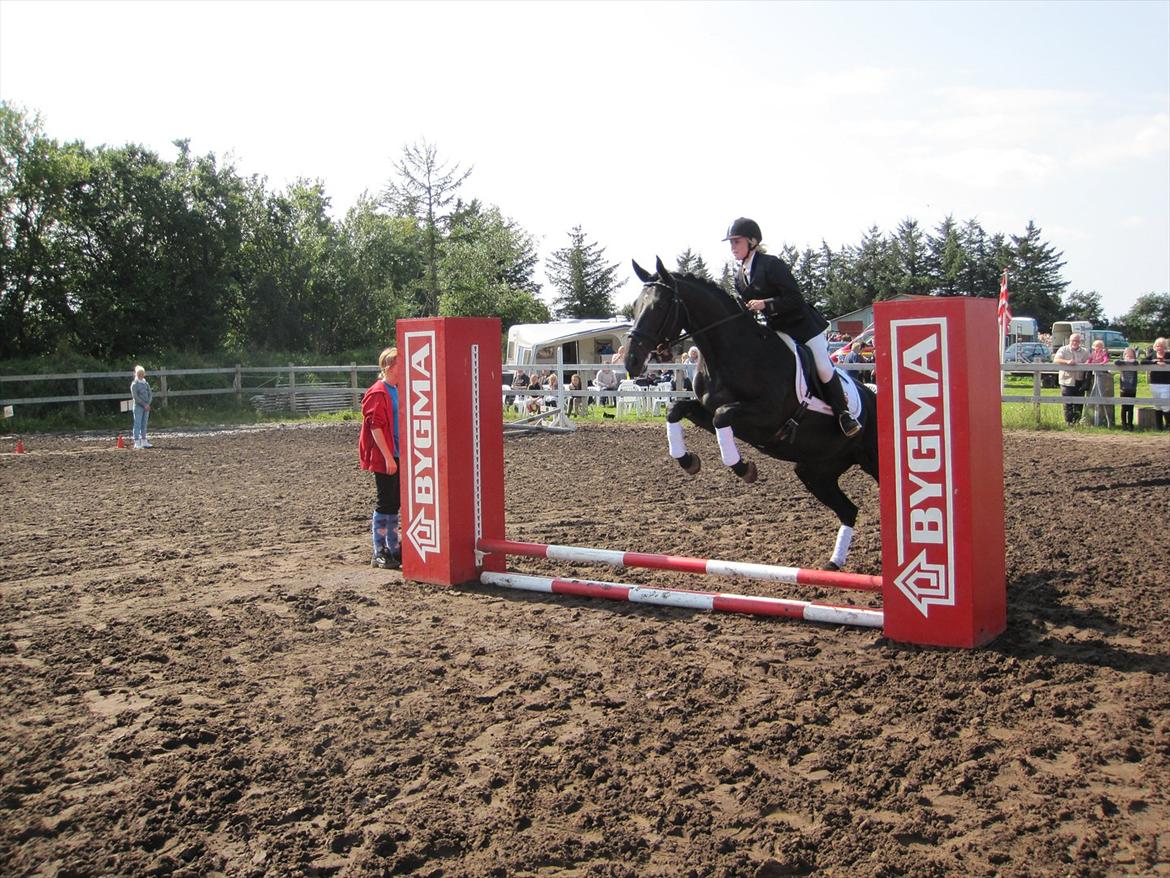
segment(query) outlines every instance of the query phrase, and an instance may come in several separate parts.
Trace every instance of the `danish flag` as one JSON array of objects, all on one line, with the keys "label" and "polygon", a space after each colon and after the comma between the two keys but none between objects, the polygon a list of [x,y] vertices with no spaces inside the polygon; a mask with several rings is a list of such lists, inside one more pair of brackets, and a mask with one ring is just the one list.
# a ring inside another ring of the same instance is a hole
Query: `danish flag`
[{"label": "danish flag", "polygon": [[1012,319],[1012,315],[1008,301],[1009,294],[1008,287],[1008,271],[1005,267],[1001,280],[997,314],[999,324],[1002,330],[1002,334],[1006,334]]}]

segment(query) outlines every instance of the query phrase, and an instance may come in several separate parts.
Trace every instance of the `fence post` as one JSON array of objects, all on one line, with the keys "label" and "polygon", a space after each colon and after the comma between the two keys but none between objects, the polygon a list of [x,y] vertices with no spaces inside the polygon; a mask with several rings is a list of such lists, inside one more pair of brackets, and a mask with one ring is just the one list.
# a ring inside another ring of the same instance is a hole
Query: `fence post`
[{"label": "fence post", "polygon": [[242,404],[242,372],[240,363],[235,365],[235,373],[233,381],[233,388],[235,392],[237,400],[237,404]]},{"label": "fence post", "polygon": [[160,408],[165,408],[167,405],[168,389],[168,381],[166,373],[160,376],[160,400],[159,404]]},{"label": "fence post", "polygon": [[296,387],[295,368],[293,363],[289,363],[289,405],[291,413],[296,411]]},{"label": "fence post", "polygon": [[79,409],[79,413],[84,419],[85,415],[85,404],[84,397],[85,393],[84,388],[84,380],[83,373],[79,371],[77,377],[77,388]]},{"label": "fence post", "polygon": [[1035,400],[1034,405],[1034,414],[1036,426],[1039,427],[1042,422],[1042,417],[1041,413],[1042,407],[1039,400],[1041,395],[1042,385],[1042,377],[1040,371],[1035,371],[1033,374],[1032,393]]}]

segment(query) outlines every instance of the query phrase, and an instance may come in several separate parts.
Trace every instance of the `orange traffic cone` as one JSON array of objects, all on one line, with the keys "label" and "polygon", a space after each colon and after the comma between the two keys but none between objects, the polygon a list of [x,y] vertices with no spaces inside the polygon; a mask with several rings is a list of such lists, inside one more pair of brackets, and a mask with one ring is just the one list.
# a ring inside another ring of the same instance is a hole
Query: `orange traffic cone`
[{"label": "orange traffic cone", "polygon": [[116,444],[116,448],[121,449],[125,448],[124,440],[122,434],[118,434]]},{"label": "orange traffic cone", "polygon": [[20,439],[18,439],[15,446],[14,451],[15,454],[21,454],[25,453],[25,449],[23,441]]}]

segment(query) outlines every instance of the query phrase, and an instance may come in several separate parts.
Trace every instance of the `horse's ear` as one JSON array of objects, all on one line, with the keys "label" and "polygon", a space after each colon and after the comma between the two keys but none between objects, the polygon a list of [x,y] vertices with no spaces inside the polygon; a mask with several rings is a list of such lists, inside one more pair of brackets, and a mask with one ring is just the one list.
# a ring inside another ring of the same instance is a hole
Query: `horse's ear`
[{"label": "horse's ear", "polygon": [[639,265],[636,260],[632,260],[633,269],[637,277],[644,283],[652,282],[653,276]]},{"label": "horse's ear", "polygon": [[665,284],[674,289],[674,279],[662,262],[661,257],[656,257],[656,265],[658,278],[660,282]]}]

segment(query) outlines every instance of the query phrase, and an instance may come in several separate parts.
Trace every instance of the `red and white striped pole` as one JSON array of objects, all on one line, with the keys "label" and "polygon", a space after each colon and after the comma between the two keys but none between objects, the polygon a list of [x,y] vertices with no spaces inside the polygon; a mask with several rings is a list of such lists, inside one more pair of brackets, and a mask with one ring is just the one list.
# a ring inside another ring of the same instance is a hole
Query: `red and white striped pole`
[{"label": "red and white striped pole", "polygon": [[633,585],[592,580],[551,578],[519,574],[484,572],[480,579],[485,584],[543,593],[577,596],[699,610],[782,617],[816,622],[882,628],[883,612],[879,609],[834,605],[795,600]]},{"label": "red and white striped pole", "polygon": [[614,567],[652,569],[736,577],[754,580],[875,592],[880,592],[884,584],[880,576],[731,561],[603,549],[485,538],[478,541],[479,548],[485,553],[535,557],[572,562],[607,564]]}]

